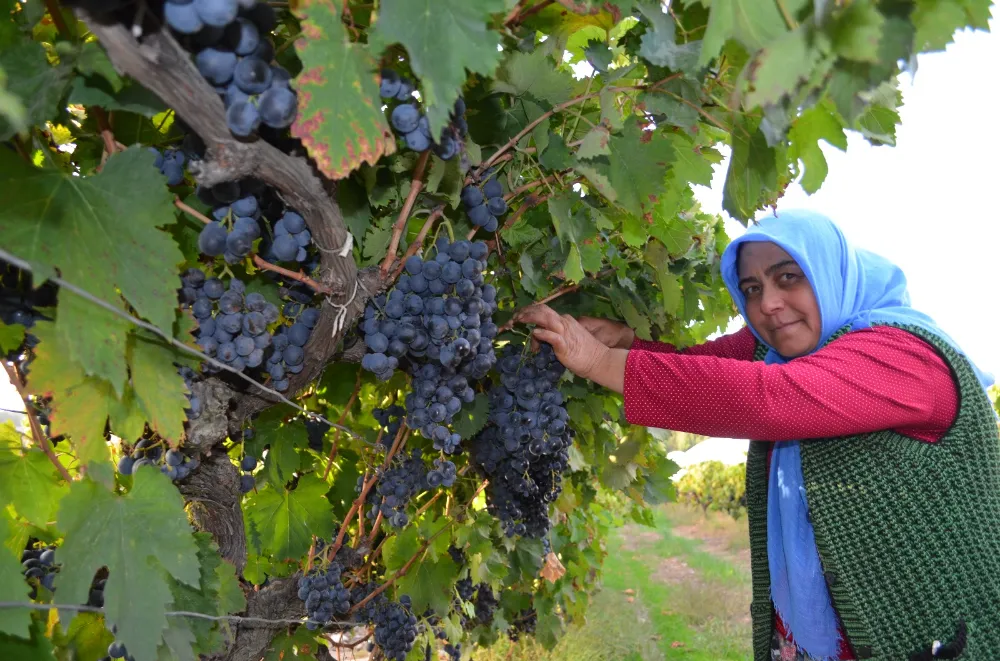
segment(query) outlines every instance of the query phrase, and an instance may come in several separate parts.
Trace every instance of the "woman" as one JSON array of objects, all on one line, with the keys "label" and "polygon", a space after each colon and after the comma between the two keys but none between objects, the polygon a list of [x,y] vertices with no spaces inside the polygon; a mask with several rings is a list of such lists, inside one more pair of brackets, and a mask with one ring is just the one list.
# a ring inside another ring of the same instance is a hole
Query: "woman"
[{"label": "woman", "polygon": [[747,463],[747,495],[751,550],[754,660],[905,659],[1000,660],[1000,441],[995,415],[984,390],[993,380],[979,372],[932,319],[910,307],[905,278],[898,267],[872,253],[852,248],[830,219],[807,212],[786,212],[755,225],[728,246],[721,261],[722,276],[748,327],[735,334],[681,351],[665,344],[636,340],[631,329],[612,321],[559,315],[546,306],[533,306],[516,315],[520,322],[537,324],[532,337],[550,344],[564,365],[578,375],[624,394],[626,419],[631,423],[715,436],[752,438]]}]

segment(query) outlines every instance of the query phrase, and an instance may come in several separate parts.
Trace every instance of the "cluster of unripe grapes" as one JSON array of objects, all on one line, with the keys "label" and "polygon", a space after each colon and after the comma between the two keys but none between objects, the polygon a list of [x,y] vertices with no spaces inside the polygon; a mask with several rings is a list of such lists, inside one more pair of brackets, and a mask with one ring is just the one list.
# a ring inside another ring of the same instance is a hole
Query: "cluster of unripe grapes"
[{"label": "cluster of unripe grapes", "polygon": [[274,47],[268,35],[276,27],[276,18],[273,10],[268,4],[254,0],[167,0],[164,6],[164,20],[176,32],[187,37],[184,41],[187,48],[195,54],[195,62],[201,75],[216,88],[225,103],[227,123],[231,132],[238,137],[251,137],[262,124],[275,129],[284,129],[291,125],[297,113],[297,96],[289,85],[290,75],[283,67],[270,63],[274,56]]}]

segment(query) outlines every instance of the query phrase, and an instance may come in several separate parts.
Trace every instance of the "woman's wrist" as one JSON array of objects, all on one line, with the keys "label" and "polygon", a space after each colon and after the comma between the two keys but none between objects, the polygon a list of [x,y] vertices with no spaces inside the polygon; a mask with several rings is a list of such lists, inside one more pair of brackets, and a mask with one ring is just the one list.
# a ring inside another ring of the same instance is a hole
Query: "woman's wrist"
[{"label": "woman's wrist", "polygon": [[636,338],[635,331],[627,326],[623,329],[621,338],[617,344],[617,348],[627,350],[631,348]]},{"label": "woman's wrist", "polygon": [[624,374],[629,349],[604,347],[596,353],[595,358],[589,369],[578,375],[619,393],[623,393],[624,385]]}]

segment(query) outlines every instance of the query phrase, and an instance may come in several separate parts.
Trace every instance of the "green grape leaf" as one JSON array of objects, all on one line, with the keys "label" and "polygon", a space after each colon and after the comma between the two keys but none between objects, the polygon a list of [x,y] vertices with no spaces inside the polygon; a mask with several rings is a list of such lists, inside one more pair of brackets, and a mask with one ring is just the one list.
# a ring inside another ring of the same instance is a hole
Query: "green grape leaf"
[{"label": "green grape leaf", "polygon": [[489,397],[484,393],[478,393],[472,404],[464,406],[456,415],[452,424],[452,431],[459,434],[463,440],[469,440],[482,430],[488,421],[489,409]]},{"label": "green grape leaf", "polygon": [[613,55],[607,43],[598,39],[591,39],[587,43],[584,49],[585,56],[589,64],[597,71],[603,73],[607,71],[613,60]]},{"label": "green grape leaf", "polygon": [[398,42],[406,48],[413,71],[421,80],[421,92],[432,134],[437,136],[448,122],[449,116],[466,80],[466,70],[486,76],[492,75],[501,57],[499,34],[489,28],[490,15],[505,10],[505,0],[481,0],[471,3],[464,0],[381,0],[378,21],[369,37],[374,47],[379,48]]},{"label": "green grape leaf", "polygon": [[883,27],[887,21],[874,5],[868,2],[854,2],[845,8],[831,28],[832,44],[834,52],[840,56],[854,61],[876,63],[880,60],[880,45],[883,35]]},{"label": "green grape leaf", "polygon": [[736,121],[731,134],[732,154],[723,193],[723,208],[736,219],[746,222],[750,220],[760,205],[765,192],[774,190],[777,185],[777,167],[775,150],[767,145],[766,139],[758,127],[758,122],[752,119],[741,118]]},{"label": "green grape leaf", "polygon": [[591,159],[598,156],[610,154],[609,142],[610,140],[610,134],[608,130],[605,126],[599,124],[590,130],[583,138],[577,150],[577,157],[584,159]]},{"label": "green grape leaf", "polygon": [[694,130],[698,123],[701,103],[701,90],[695,83],[686,79],[674,79],[662,85],[654,92],[643,93],[640,97],[640,105],[654,115],[664,115],[662,122],[690,131]]},{"label": "green grape leaf", "polygon": [[563,266],[563,271],[568,282],[576,283],[583,279],[585,275],[581,255],[577,245],[573,242],[570,246],[566,262]]},{"label": "green grape leaf", "polygon": [[218,587],[217,592],[217,605],[219,613],[239,613],[246,609],[246,597],[241,588],[236,569],[229,561],[223,560],[215,569],[215,580]]},{"label": "green grape leaf", "polygon": [[38,527],[44,528],[52,521],[60,499],[65,495],[67,488],[49,458],[39,449],[17,450],[16,446],[0,447],[0,501],[12,505],[17,513]]},{"label": "green grape leaf", "polygon": [[18,637],[0,636],[0,659],[22,661],[56,661],[55,651],[52,642],[45,634],[45,620],[41,618],[31,620],[30,633],[30,640]]},{"label": "green grape leaf", "polygon": [[535,99],[543,100],[553,105],[569,100],[577,84],[569,74],[559,70],[544,50],[537,49],[530,53],[515,52],[508,56],[494,83],[494,90],[511,94],[517,97],[528,95]]},{"label": "green grape leaf", "polygon": [[676,41],[676,27],[674,19],[657,4],[641,4],[639,10],[650,23],[651,28],[642,35],[639,55],[652,64],[693,75],[699,66],[701,42],[697,41],[678,45]]},{"label": "green grape leaf", "polygon": [[397,572],[420,549],[419,533],[416,526],[409,526],[386,540],[383,551],[383,556],[386,570],[390,572]]},{"label": "green grape leaf", "polygon": [[691,137],[682,133],[671,133],[667,137],[673,148],[675,157],[671,169],[671,175],[677,182],[707,186],[711,186],[714,171],[713,164],[721,161],[721,155],[712,148],[696,145]]},{"label": "green grape leaf", "polygon": [[561,136],[550,131],[548,134],[548,145],[541,154],[539,158],[539,162],[544,168],[554,171],[559,171],[570,167],[573,161],[573,155],[563,140]]},{"label": "green grape leaf", "polygon": [[414,563],[405,575],[396,582],[399,593],[410,595],[414,612],[422,612],[429,607],[440,613],[446,613],[450,609],[452,586],[458,577],[458,567],[446,553],[435,561],[429,557],[425,557]]},{"label": "green grape leaf", "polygon": [[295,12],[301,21],[303,36],[295,41],[295,48],[302,62],[302,71],[293,83],[299,97],[299,113],[291,129],[292,135],[301,140],[323,174],[335,180],[344,178],[363,163],[375,164],[381,157],[396,152],[396,141],[382,111],[378,90],[377,64],[365,45],[351,41],[341,20],[339,4],[314,0],[302,0]]},{"label": "green grape leaf", "polygon": [[[0,547],[0,601],[23,603],[30,603],[28,596],[29,588],[23,577],[19,556],[4,547]],[[26,638],[29,634],[30,617],[31,613],[28,609],[11,608],[0,610],[0,633]],[[8,525],[6,517],[0,517],[0,539],[6,539],[8,535]],[[0,490],[7,481],[7,477],[0,477]],[[4,456],[0,453],[0,462]],[[9,502],[9,498],[5,497],[5,502]]]},{"label": "green grape leaf", "polygon": [[106,565],[109,575],[104,592],[106,613],[109,620],[117,625],[117,637],[136,658],[152,658],[168,623],[164,613],[172,599],[166,575],[193,587],[198,587],[199,567],[196,547],[180,494],[168,478],[152,467],[142,467],[134,474],[132,491],[125,495],[114,494],[90,479],[72,483],[69,494],[61,501],[57,525],[65,537],[60,552],[73,561],[65,563],[56,581],[57,590],[66,603],[86,603],[94,573]]},{"label": "green grape leaf", "polygon": [[98,76],[109,84],[109,89],[116,92],[120,91],[124,85],[122,79],[102,47],[95,41],[82,43],[74,63],[77,71],[85,76]]},{"label": "green grape leaf", "polygon": [[[42,125],[59,113],[59,103],[66,90],[72,75],[72,68],[62,63],[54,66],[49,64],[45,49],[41,44],[28,39],[23,39],[16,44],[0,52],[0,71],[7,71],[6,91],[21,103],[26,113],[26,125]],[[17,127],[0,114],[0,141],[7,141],[17,133]],[[0,184],[4,190],[12,194],[16,193],[16,188],[9,188],[7,184]],[[12,197],[4,206],[9,205],[18,198]],[[11,152],[6,153],[17,160],[17,155]]]},{"label": "green grape leaf", "polygon": [[[704,35],[701,56],[698,65],[705,65],[720,52],[728,39],[733,38],[740,42],[748,51],[753,52],[764,46],[778,37],[788,29],[777,2],[761,2],[757,0],[715,0],[711,6],[708,24]],[[784,0],[782,5],[790,16],[794,16],[809,0]]]},{"label": "green grape leaf", "polygon": [[782,97],[793,92],[801,81],[807,80],[814,67],[823,55],[821,34],[808,34],[804,26],[793,31],[787,32],[761,49],[747,65],[746,70],[751,89],[744,95],[747,108],[776,104]]},{"label": "green grape leaf", "polygon": [[519,250],[545,237],[545,234],[537,228],[522,220],[507,228],[501,230],[501,235],[505,243],[515,250]]},{"label": "green grape leaf", "polygon": [[[176,291],[180,285],[177,267],[184,258],[168,233],[157,228],[176,221],[171,195],[153,162],[154,156],[143,147],[133,147],[109,158],[100,174],[83,178],[26,165],[11,151],[0,155],[0,188],[9,192],[9,202],[0,208],[0,230],[7,248],[31,263],[40,282],[59,269],[62,277],[112,305],[119,301],[118,289],[138,312],[167,334],[173,331]],[[90,334],[65,333],[70,354],[79,359],[92,355],[83,363],[87,374],[106,378],[120,397],[126,376],[118,361],[108,357],[125,347],[124,326],[108,323],[106,328],[118,331],[101,345],[93,342]],[[59,323],[78,330],[93,323],[90,318],[80,318],[84,307],[61,295],[59,305]],[[97,317],[99,308],[91,303],[87,308]]]},{"label": "green grape leaf", "polygon": [[70,645],[76,653],[76,658],[85,659],[100,659],[106,656],[108,646],[114,641],[114,636],[109,629],[105,626],[103,617],[99,613],[83,612],[76,615],[69,624],[66,635]]},{"label": "green grape leaf", "polygon": [[260,490],[250,498],[244,509],[244,515],[256,528],[260,536],[260,547],[255,549],[259,553],[267,553],[279,559],[296,558],[304,555],[310,547],[312,535],[322,538],[329,538],[333,531],[333,523],[329,513],[329,504],[325,497],[328,485],[313,474],[300,478],[294,490],[268,488]]},{"label": "green grape leaf", "polygon": [[129,336],[129,362],[131,369],[131,386],[146,415],[146,421],[153,430],[167,440],[179,442],[184,433],[185,410],[189,405],[187,398],[188,390],[174,363],[185,361],[178,356],[178,351],[148,331],[140,330]]},{"label": "green grape leaf", "polygon": [[352,177],[338,183],[337,190],[337,199],[345,224],[352,235],[357,248],[363,248],[363,241],[367,230],[371,223],[372,213],[364,188]]},{"label": "green grape leaf", "polygon": [[365,236],[363,254],[364,256],[363,265],[370,265],[382,259],[386,253],[391,240],[393,230],[394,218],[386,216],[371,224]]},{"label": "green grape leaf", "polygon": [[667,169],[674,157],[674,151],[669,141],[651,132],[642,131],[637,122],[631,122],[626,127],[622,136],[612,136],[609,142],[610,149],[608,179],[618,194],[617,203],[634,215],[650,218],[659,195],[666,189],[664,180]]},{"label": "green grape leaf", "polygon": [[800,184],[807,193],[811,194],[817,191],[825,179],[828,171],[827,163],[819,144],[823,140],[843,151],[847,150],[847,138],[841,123],[835,112],[823,105],[817,105],[802,112],[789,129],[789,140],[791,144],[788,154],[790,160],[801,160],[804,166],[804,172]]},{"label": "green grape leaf", "polygon": [[0,351],[7,353],[20,347],[24,340],[25,336],[25,327],[19,324],[7,324],[0,321]]},{"label": "green grape leaf", "polygon": [[151,118],[167,109],[166,105],[155,94],[138,84],[132,84],[116,90],[106,80],[91,76],[77,76],[73,81],[67,103],[89,106],[98,106],[110,111],[124,111],[141,115]]},{"label": "green grape leaf", "polygon": [[911,18],[916,29],[916,49],[921,52],[938,51],[944,50],[947,45],[952,42],[956,30],[967,25],[967,14],[963,5],[968,4],[963,0],[919,0],[916,5]]}]

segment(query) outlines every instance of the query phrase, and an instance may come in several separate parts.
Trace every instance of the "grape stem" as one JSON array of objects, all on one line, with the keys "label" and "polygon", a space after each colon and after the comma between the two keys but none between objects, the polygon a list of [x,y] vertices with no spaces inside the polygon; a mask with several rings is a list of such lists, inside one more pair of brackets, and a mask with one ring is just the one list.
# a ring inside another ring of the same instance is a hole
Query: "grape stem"
[{"label": "grape stem", "polygon": [[[271,263],[265,260],[255,253],[252,257],[253,264],[263,270],[272,271],[288,278],[302,283],[309,287],[318,293],[329,295],[333,293],[329,287],[314,280],[301,271],[298,272],[292,271]],[[174,204],[177,208],[207,224],[213,221],[185,203],[175,196]]]},{"label": "grape stem", "polygon": [[393,274],[392,281],[395,282],[401,274],[408,258],[416,254],[421,247],[434,222],[443,216],[444,207],[440,206],[433,210],[422,226],[416,238],[409,246],[407,250]]},{"label": "grape stem", "polygon": [[423,178],[431,153],[429,149],[421,153],[413,172],[409,193],[393,227],[393,232],[386,256],[381,267],[383,275],[387,276],[395,260],[395,254],[408,219],[416,200],[424,185]]},{"label": "grape stem", "polygon": [[[577,291],[584,283],[582,281],[574,284],[567,284],[560,287],[547,296],[536,302],[532,305],[542,304],[546,304],[563,295]],[[514,322],[514,315],[507,322],[498,328],[498,333],[508,331],[512,329]],[[609,268],[598,273],[594,278],[594,281],[612,273],[616,269]]]},{"label": "grape stem", "polygon": [[22,379],[15,366],[3,360],[3,365],[11,384],[15,387],[25,406],[25,413],[28,418],[34,441],[68,483],[73,481],[72,477],[56,456],[42,428],[33,405],[27,393]]},{"label": "grape stem", "polygon": [[[354,390],[337,422],[338,425],[343,425],[347,414],[358,397],[362,383],[362,370],[358,370],[355,387]],[[338,451],[340,435],[340,430],[338,429],[335,434],[332,444],[332,447],[328,457],[327,464],[322,478],[325,482],[331,472],[333,461]]]},{"label": "grape stem", "polygon": [[[522,138],[530,133],[535,127],[555,114],[575,105],[596,97],[605,91],[616,92],[649,89],[654,89],[663,84],[682,75],[679,73],[675,73],[650,85],[634,85],[608,88],[599,92],[589,92],[554,106],[527,125],[494,153],[491,157],[482,163],[479,167],[476,174],[480,176],[502,156],[516,145]],[[559,0],[562,5],[563,0]]]},{"label": "grape stem", "polygon": [[118,144],[112,131],[107,112],[102,108],[97,106],[93,106],[88,109],[89,113],[93,115],[98,125],[104,145],[105,155],[101,162],[109,156],[118,152]]}]

